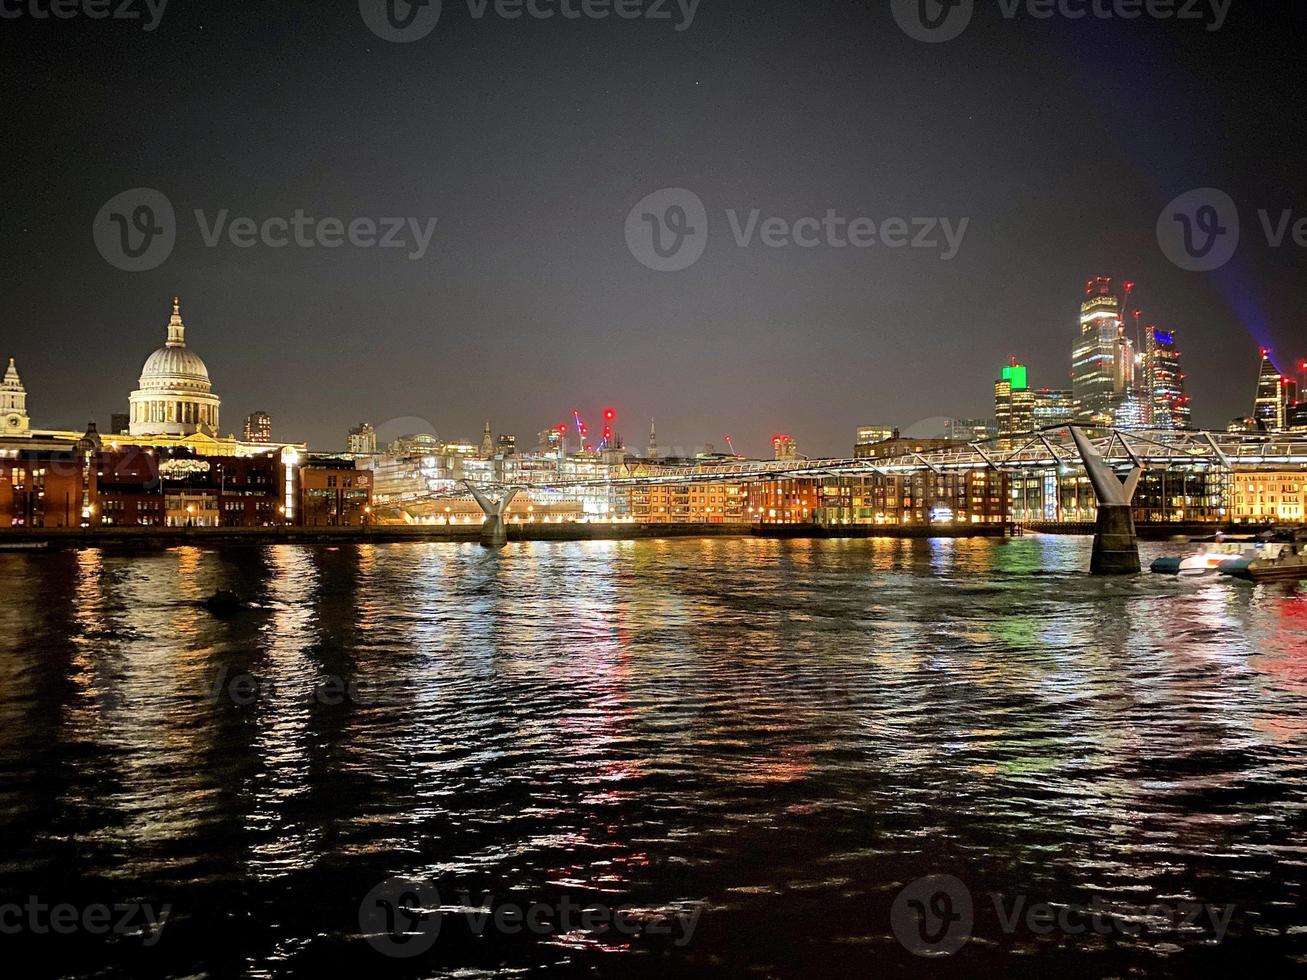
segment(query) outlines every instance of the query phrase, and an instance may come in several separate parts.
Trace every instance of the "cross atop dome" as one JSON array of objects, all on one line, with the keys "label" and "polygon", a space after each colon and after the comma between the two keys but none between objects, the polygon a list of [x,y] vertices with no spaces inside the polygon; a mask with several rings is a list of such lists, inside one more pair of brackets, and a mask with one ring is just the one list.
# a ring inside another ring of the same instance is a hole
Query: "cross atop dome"
[{"label": "cross atop dome", "polygon": [[173,310],[168,327],[167,347],[185,347],[185,326],[180,313],[180,299],[175,296],[173,302]]}]

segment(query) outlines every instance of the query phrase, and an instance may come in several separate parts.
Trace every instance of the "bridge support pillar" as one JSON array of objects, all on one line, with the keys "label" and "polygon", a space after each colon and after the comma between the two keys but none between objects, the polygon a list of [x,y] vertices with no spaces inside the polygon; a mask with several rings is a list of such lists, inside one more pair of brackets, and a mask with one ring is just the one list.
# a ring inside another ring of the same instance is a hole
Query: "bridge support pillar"
[{"label": "bridge support pillar", "polygon": [[1099,504],[1090,573],[1096,575],[1122,575],[1137,574],[1142,571],[1132,507]]},{"label": "bridge support pillar", "polygon": [[518,489],[511,489],[498,499],[487,497],[469,484],[464,484],[482,509],[485,516],[481,531],[480,542],[484,547],[497,549],[505,547],[507,543],[507,526],[503,516],[519,491]]},{"label": "bridge support pillar", "polygon": [[1080,454],[1097,499],[1098,515],[1090,570],[1093,575],[1121,575],[1138,574],[1141,570],[1136,531],[1132,508],[1132,500],[1143,470],[1137,465],[1123,483],[1079,428],[1071,427],[1070,432]]}]

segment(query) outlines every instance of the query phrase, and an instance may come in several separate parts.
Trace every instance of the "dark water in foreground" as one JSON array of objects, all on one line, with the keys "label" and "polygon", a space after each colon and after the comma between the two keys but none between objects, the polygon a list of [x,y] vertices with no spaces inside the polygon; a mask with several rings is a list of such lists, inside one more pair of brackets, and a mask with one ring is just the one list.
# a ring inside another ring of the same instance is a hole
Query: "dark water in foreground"
[{"label": "dark water in foreground", "polygon": [[[776,542],[745,540],[513,545],[499,555],[462,545],[227,548],[141,553],[0,554],[0,951],[38,956],[25,975],[474,975],[536,971],[652,976],[1187,975],[1223,970],[1294,972],[1307,960],[1307,586],[1254,586],[1226,581],[1090,580],[1086,540],[1033,538],[1009,542]],[[124,930],[101,935],[86,922],[57,936],[37,904],[106,911]],[[220,587],[253,599],[258,607],[221,621],[194,604]]]}]

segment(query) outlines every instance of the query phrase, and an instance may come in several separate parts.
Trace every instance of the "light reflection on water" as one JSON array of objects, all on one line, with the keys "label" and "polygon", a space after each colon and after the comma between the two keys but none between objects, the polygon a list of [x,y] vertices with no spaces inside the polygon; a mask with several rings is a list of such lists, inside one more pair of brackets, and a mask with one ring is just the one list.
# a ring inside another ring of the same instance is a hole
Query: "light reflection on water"
[{"label": "light reflection on water", "polygon": [[[1014,541],[783,542],[732,540],[514,544],[500,554],[465,545],[362,545],[0,555],[0,821],[0,893],[83,902],[151,898],[177,909],[158,947],[72,943],[64,974],[90,974],[98,963],[129,975],[397,968],[358,938],[358,900],[392,873],[440,881],[442,889],[546,901],[559,895],[667,912],[703,900],[709,908],[689,946],[578,931],[541,940],[442,938],[427,966],[596,968],[604,972],[707,972],[725,966],[781,975],[861,973],[874,966],[956,971],[1178,972],[1219,962],[1289,965],[1304,954],[1302,886],[1307,848],[1307,600],[1293,587],[1166,579],[1090,580],[1085,540],[1035,537]],[[888,905],[905,882],[933,872],[957,874],[972,890],[1082,906],[1094,894],[1122,907],[1187,900],[1235,905],[1230,935],[1219,947],[1206,936],[1004,936],[978,900],[975,943],[949,962],[915,960],[893,940]],[[231,621],[210,617],[198,600],[229,588],[254,604]],[[227,685],[246,674],[258,679],[255,695],[238,704]]]}]

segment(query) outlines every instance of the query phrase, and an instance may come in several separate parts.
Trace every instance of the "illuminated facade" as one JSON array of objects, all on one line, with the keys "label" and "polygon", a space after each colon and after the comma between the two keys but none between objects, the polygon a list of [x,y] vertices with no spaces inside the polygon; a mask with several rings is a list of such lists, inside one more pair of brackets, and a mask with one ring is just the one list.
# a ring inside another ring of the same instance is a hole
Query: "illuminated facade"
[{"label": "illuminated facade", "polygon": [[819,480],[798,478],[782,478],[749,485],[746,513],[752,522],[763,524],[813,524],[817,518],[817,509],[821,500]]},{"label": "illuminated facade", "polygon": [[373,474],[367,470],[357,468],[349,461],[321,459],[307,461],[299,470],[300,513],[298,522],[304,526],[361,526],[371,523]]},{"label": "illuminated facade", "polygon": [[749,521],[747,513],[748,491],[742,485],[734,483],[684,483],[645,485],[629,488],[629,515],[636,523],[649,524],[701,523],[706,524],[743,524]]},{"label": "illuminated facade", "polygon": [[[1142,523],[1220,523],[1228,520],[1229,471],[1204,464],[1178,465],[1149,470],[1143,474],[1134,499],[1135,519]],[[1081,467],[1047,467],[1018,472],[1012,476],[1010,518],[1018,523],[1086,524],[1097,518],[1096,496],[1088,478]]]},{"label": "illuminated facade", "polygon": [[207,369],[202,359],[186,345],[184,324],[180,312],[180,302],[175,297],[165,345],[150,355],[143,368],[137,390],[130,394],[129,436],[186,436],[199,433],[213,437],[218,436],[220,420],[220,399],[213,391]]},{"label": "illuminated facade", "polygon": [[1110,425],[1113,418],[1114,403],[1123,383],[1124,369],[1117,364],[1121,354],[1121,312],[1119,299],[1112,293],[1112,280],[1106,277],[1099,277],[1086,283],[1085,298],[1081,306],[1078,337],[1073,350],[1073,395],[1077,420],[1091,424]]},{"label": "illuminated facade", "polygon": [[1033,411],[1035,429],[1045,429],[1067,424],[1075,421],[1075,402],[1071,390],[1042,389],[1035,392]]},{"label": "illuminated facade", "polygon": [[1253,415],[1260,429],[1268,431],[1284,431],[1290,428],[1290,418],[1298,404],[1298,385],[1293,379],[1283,375],[1274,365],[1269,350],[1263,348]]},{"label": "illuminated facade", "polygon": [[1303,524],[1307,519],[1303,508],[1307,499],[1307,471],[1288,471],[1284,472],[1244,472],[1234,474],[1230,493],[1230,517],[1233,522],[1264,525],[1278,523]]},{"label": "illuminated facade", "polygon": [[30,420],[27,410],[27,392],[21,381],[13,358],[10,358],[6,372],[0,386],[0,437],[24,437],[30,434]]},{"label": "illuminated facade", "polygon": [[[928,470],[907,474],[875,474],[853,477],[830,477],[814,481],[820,485],[814,521],[826,525],[860,525],[901,526],[1002,524],[1007,518],[1008,476],[985,467],[971,471],[950,471],[936,474]],[[762,523],[771,522],[765,515]]]},{"label": "illuminated facade", "polygon": [[1192,410],[1186,388],[1186,380],[1181,365],[1181,355],[1176,345],[1174,332],[1150,326],[1147,331],[1144,360],[1145,387],[1150,403],[1149,427],[1160,429],[1185,430],[1192,426]]},{"label": "illuminated facade", "polygon": [[1003,368],[999,379],[995,384],[995,412],[999,437],[1004,438],[1032,432],[1035,422],[1035,394],[1030,389],[1028,381],[1028,369],[1013,358],[1008,366]]}]

